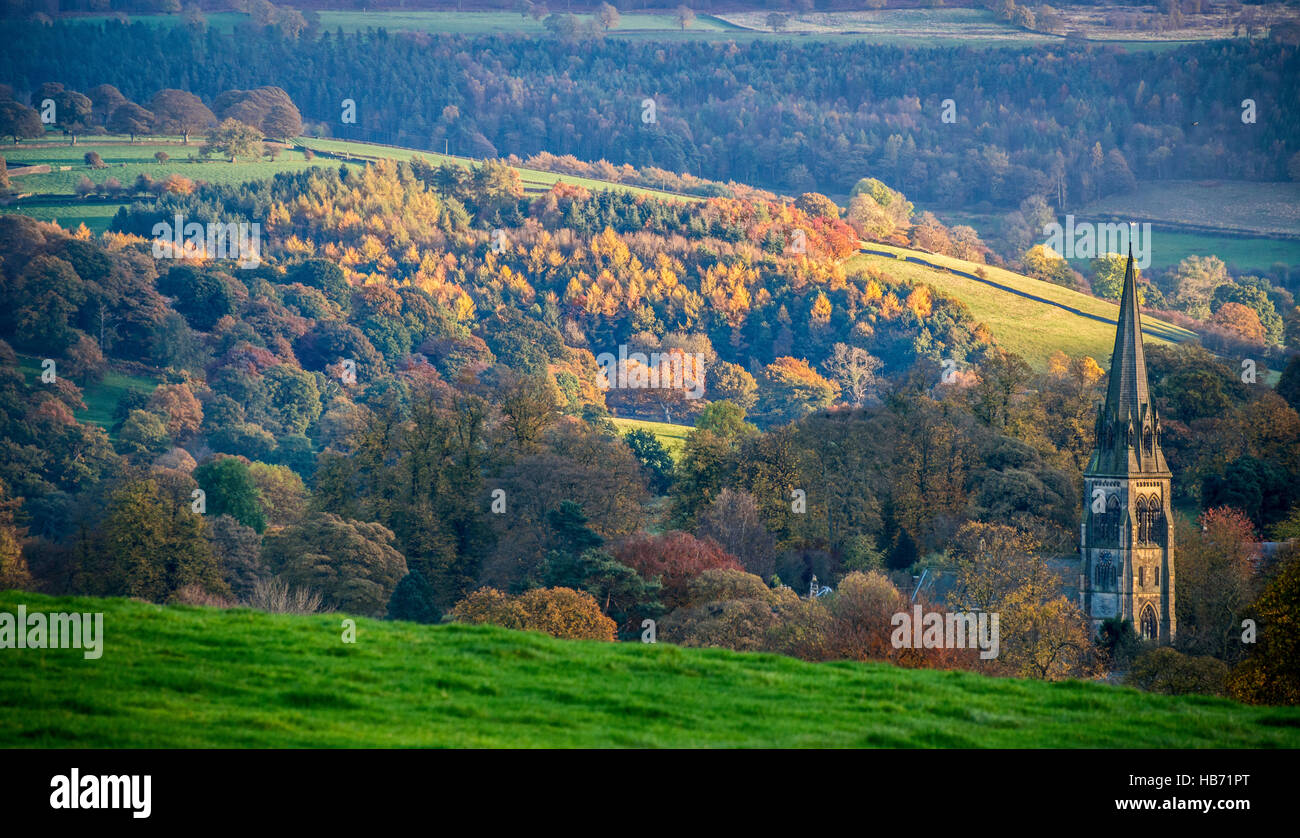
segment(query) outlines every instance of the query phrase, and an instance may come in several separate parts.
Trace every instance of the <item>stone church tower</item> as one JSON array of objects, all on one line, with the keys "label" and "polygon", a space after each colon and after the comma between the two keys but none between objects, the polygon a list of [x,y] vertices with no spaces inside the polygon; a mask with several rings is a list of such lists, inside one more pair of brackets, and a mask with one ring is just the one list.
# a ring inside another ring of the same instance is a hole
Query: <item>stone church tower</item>
[{"label": "stone church tower", "polygon": [[1169,643],[1176,633],[1173,519],[1171,504],[1171,475],[1160,446],[1161,423],[1148,386],[1132,252],[1129,254],[1105,400],[1096,418],[1096,446],[1084,474],[1085,488],[1080,547],[1080,606],[1095,633],[1106,618],[1119,617],[1132,624],[1139,636]]}]

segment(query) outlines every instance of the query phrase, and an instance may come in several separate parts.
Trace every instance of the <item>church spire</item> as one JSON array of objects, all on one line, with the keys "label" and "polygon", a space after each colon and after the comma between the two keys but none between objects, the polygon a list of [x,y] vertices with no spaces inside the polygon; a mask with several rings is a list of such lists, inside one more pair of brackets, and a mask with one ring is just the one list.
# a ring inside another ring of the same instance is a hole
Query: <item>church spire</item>
[{"label": "church spire", "polygon": [[1150,396],[1142,339],[1141,318],[1132,249],[1130,244],[1105,400],[1098,415],[1096,448],[1088,468],[1089,473],[1119,475],[1141,472],[1166,472],[1167,468],[1159,444],[1160,423]]},{"label": "church spire", "polygon": [[1149,402],[1149,393],[1141,333],[1141,323],[1132,251],[1130,246],[1119,312],[1118,326],[1113,348],[1106,400],[1106,414],[1109,419],[1136,417],[1139,406]]}]

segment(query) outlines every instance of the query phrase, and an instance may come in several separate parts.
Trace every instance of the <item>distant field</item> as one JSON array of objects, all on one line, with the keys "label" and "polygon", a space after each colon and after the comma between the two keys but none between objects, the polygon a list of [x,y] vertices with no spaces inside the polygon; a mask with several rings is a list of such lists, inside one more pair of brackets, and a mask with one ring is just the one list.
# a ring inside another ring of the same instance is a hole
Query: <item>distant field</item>
[{"label": "distant field", "polygon": [[[1185,15],[1178,27],[1168,28],[1168,17],[1154,14],[1156,4],[1150,3],[1143,8],[1118,4],[1100,4],[1088,6],[1067,6],[1057,9],[1062,20],[1061,29],[1079,31],[1087,38],[1100,41],[1127,40],[1137,37],[1149,41],[1182,41],[1241,38],[1246,36],[1238,22],[1239,11],[1232,10],[1225,4],[1204,4],[1203,13]],[[1258,4],[1255,9],[1257,23],[1252,34],[1257,38],[1264,34],[1266,25],[1295,18],[1295,12],[1281,3]],[[1107,24],[1107,20],[1115,15],[1116,10],[1135,12],[1134,17],[1141,15],[1161,28],[1146,26],[1123,28]]]},{"label": "distant field", "polygon": [[[46,164],[71,167],[69,171],[24,175],[13,179],[14,186],[25,192],[71,194],[83,175],[98,185],[113,177],[127,186],[143,173],[157,180],[176,172],[195,181],[201,180],[216,184],[237,184],[270,177],[279,172],[305,169],[317,165],[329,167],[339,165],[330,161],[307,161],[300,152],[285,150],[274,163],[263,159],[242,160],[233,164],[217,157],[204,161],[198,156],[201,142],[192,137],[188,146],[176,141],[143,140],[133,145],[114,138],[82,137],[76,146],[62,145],[21,146],[7,148],[2,152],[10,166]],[[99,153],[108,167],[103,169],[93,169],[84,163],[84,155],[91,151]],[[153,155],[162,150],[172,158],[165,163],[156,162]]]},{"label": "distant field", "polygon": [[[306,138],[300,138],[300,143],[317,151],[327,151],[335,153],[385,157],[396,160],[409,160],[417,155],[434,165],[440,165],[448,162],[463,166],[478,162],[470,158],[443,155],[435,152],[387,147],[345,140]],[[580,185],[592,190],[617,190],[678,200],[701,200],[690,196],[683,196],[676,193],[591,179],[565,174],[559,174],[520,167],[519,171],[526,190],[535,193],[544,192],[559,181],[574,185]]]},{"label": "distant field", "polygon": [[950,747],[1227,748],[1300,746],[1300,709],[1246,706],[1219,698],[1157,696],[1119,687],[1074,681],[1051,683],[849,662],[812,663],[770,654],[683,648],[664,643],[569,641],[488,626],[426,625],[357,618],[355,643],[341,642],[341,615],[283,616],[251,611],[162,606],[122,599],[60,598],[8,591],[0,594],[0,611],[104,613],[102,658],[87,661],[81,649],[6,650],[0,683],[0,747],[238,747]]},{"label": "distant field", "polygon": [[63,229],[74,230],[83,222],[91,232],[97,234],[107,231],[114,215],[124,203],[67,204],[62,203],[38,205],[25,203],[19,206],[0,206],[0,213],[22,214],[41,221],[58,223]]},{"label": "distant field", "polygon": [[[976,46],[1024,46],[1062,42],[1059,37],[1030,32],[997,19],[993,13],[982,9],[900,9],[894,10],[811,13],[791,15],[780,33],[818,39],[840,38],[892,44],[908,44],[922,42],[926,45],[943,46],[959,45]],[[766,20],[771,11],[761,10],[718,15],[723,20],[746,28],[774,33]]]},{"label": "distant field", "polygon": [[[420,31],[434,33],[475,34],[506,33],[548,34],[542,21],[510,12],[391,11],[373,12],[321,11],[322,28],[332,31],[341,26],[345,33],[383,26],[390,30]],[[671,14],[643,14],[630,12],[620,14],[620,25],[608,32],[609,37],[641,32],[680,31]],[[699,14],[690,29],[700,32],[723,32],[738,28],[710,15]],[[584,24],[593,18],[588,14],[575,14]]]},{"label": "distant field", "polygon": [[[1263,272],[1279,261],[1288,265],[1300,265],[1300,239],[1263,238],[1257,235],[1185,231],[1160,227],[1152,231],[1153,247],[1151,268],[1162,269],[1192,255],[1221,257],[1233,270]],[[1002,222],[1002,214],[936,210],[936,215],[948,225],[964,224],[974,227],[985,239],[994,235]],[[1139,197],[1127,215],[1116,213],[1119,218],[1152,218]],[[1089,213],[1085,208],[1073,211],[1076,220],[1104,220],[1112,214]],[[1071,265],[1086,276],[1089,272],[1087,259],[1070,260]],[[1045,241],[1047,236],[1040,236],[1037,241]]]},{"label": "distant field", "polygon": [[1124,219],[1194,225],[1234,232],[1283,234],[1300,237],[1300,182],[1257,183],[1236,181],[1154,181],[1141,183],[1135,191],[1120,195],[1111,195],[1072,211],[1078,220],[1095,216],[1113,215]]},{"label": "distant field", "polygon": [[612,420],[621,431],[636,430],[645,430],[651,432],[676,460],[680,458],[688,434],[693,430],[693,426],[615,417]]},{"label": "distant field", "polygon": [[[340,29],[347,33],[382,28],[392,31],[414,31],[435,34],[515,34],[548,35],[548,31],[541,21],[512,12],[496,11],[399,11],[393,10],[359,11],[321,10],[320,15],[322,30],[334,32]],[[658,33],[681,34],[672,14],[650,14],[629,12],[620,14],[620,25],[608,32],[609,36],[637,36],[644,33]],[[742,32],[742,28],[710,15],[700,13],[685,34],[702,35],[708,33]],[[243,13],[217,13],[207,15],[209,27],[229,32],[240,22],[249,18]],[[183,24],[181,15],[129,15],[129,21],[166,26]],[[110,15],[88,15],[76,19],[99,22],[111,19]],[[574,14],[584,24],[592,19],[591,14]]]},{"label": "distant field", "polygon": [[[101,382],[90,384],[73,380],[82,390],[87,409],[76,413],[78,421],[99,425],[106,430],[114,423],[113,415],[119,402],[128,389],[137,389],[150,394],[158,383],[150,379],[109,370]],[[33,356],[19,355],[19,366],[27,381],[29,387],[36,388],[43,386],[40,379],[43,370],[42,359]],[[60,370],[56,364],[56,374]]]},{"label": "distant field", "polygon": [[[1107,319],[1109,323],[1086,317],[967,278],[889,257],[859,253],[848,260],[848,268],[875,266],[891,277],[926,283],[966,303],[975,318],[989,326],[1001,347],[1020,355],[1036,369],[1044,369],[1048,359],[1057,349],[1069,355],[1088,354],[1104,366],[1108,363],[1113,343],[1118,309],[1116,305],[1055,285],[990,266],[982,266],[947,257],[922,254],[878,244],[869,244],[871,249],[919,256],[935,263],[974,273],[977,268],[983,268],[989,280],[1019,291]],[[1194,333],[1149,317],[1143,317],[1145,340],[1161,343],[1174,343],[1194,339]]]},{"label": "distant field", "polygon": [[[5,147],[2,153],[10,167],[47,164],[55,168],[66,167],[68,171],[23,175],[11,179],[15,189],[37,195],[17,205],[0,206],[0,212],[20,213],[45,221],[55,221],[69,230],[84,222],[93,233],[106,231],[115,212],[125,202],[87,203],[74,197],[74,189],[83,176],[100,185],[112,177],[129,187],[141,173],[160,181],[175,172],[193,180],[228,186],[268,178],[280,172],[305,170],[312,167],[337,168],[341,162],[319,156],[309,162],[301,152],[286,149],[274,163],[263,159],[231,163],[218,159],[202,161],[197,157],[202,140],[191,137],[190,145],[182,145],[179,138],[147,138],[133,144],[125,137],[88,137],[81,138],[76,146],[45,143]],[[393,148],[352,141],[302,138],[298,142],[316,150],[375,158],[406,160],[418,155],[435,164],[450,162],[467,167],[477,161],[422,151]],[[617,190],[678,200],[699,200],[674,193],[528,169],[519,169],[526,190],[534,194],[546,191],[558,180],[595,190]],[[84,155],[90,151],[97,152],[109,167],[95,170],[84,163]],[[172,158],[164,163],[155,162],[154,153],[164,151]]]},{"label": "distant field", "polygon": [[[1291,266],[1300,266],[1300,240],[1256,238],[1206,233],[1178,232],[1157,229],[1152,231],[1152,268],[1160,269],[1176,264],[1191,255],[1220,257],[1233,271],[1246,272],[1253,271],[1264,272],[1278,262]],[[1069,260],[1074,268],[1087,275],[1089,271],[1088,260]]]},{"label": "distant field", "polygon": [[[763,39],[850,42],[942,47],[954,46],[1019,48],[1063,42],[1060,36],[1028,31],[998,20],[992,13],[982,9],[903,9],[895,10],[793,14],[782,32],[773,31],[766,22],[767,11],[711,15],[698,12],[692,25],[683,31],[671,14],[622,12],[619,26],[606,33],[607,37],[664,41],[690,39],[749,41]],[[542,22],[509,11],[320,11],[322,30],[352,32],[370,29],[468,35],[509,34],[550,36]],[[1164,49],[1178,46],[1173,41],[1155,40],[1143,34],[1116,32],[1111,43],[1132,50]],[[207,14],[209,27],[228,32],[248,16],[241,13]],[[181,25],[181,15],[130,15],[129,20],[163,26]],[[99,22],[111,19],[110,15],[84,15],[74,19]],[[588,14],[575,14],[585,25],[592,17]]]}]

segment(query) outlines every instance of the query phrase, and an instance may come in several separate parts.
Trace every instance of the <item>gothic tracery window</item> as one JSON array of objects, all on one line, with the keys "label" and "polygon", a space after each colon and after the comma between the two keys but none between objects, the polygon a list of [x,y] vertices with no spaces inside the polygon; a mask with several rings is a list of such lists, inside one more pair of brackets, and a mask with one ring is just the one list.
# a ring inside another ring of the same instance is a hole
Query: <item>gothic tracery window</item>
[{"label": "gothic tracery window", "polygon": [[1141,636],[1145,639],[1158,639],[1159,628],[1155,611],[1149,603],[1142,610],[1139,624]]},{"label": "gothic tracery window", "polygon": [[1115,588],[1116,572],[1111,556],[1108,551],[1103,551],[1095,568],[1094,577],[1096,587],[1109,590]]},{"label": "gothic tracery window", "polygon": [[1137,541],[1144,544],[1163,543],[1164,516],[1161,502],[1158,496],[1154,495],[1146,498],[1138,498],[1136,510],[1136,516],[1138,529],[1137,536]]}]

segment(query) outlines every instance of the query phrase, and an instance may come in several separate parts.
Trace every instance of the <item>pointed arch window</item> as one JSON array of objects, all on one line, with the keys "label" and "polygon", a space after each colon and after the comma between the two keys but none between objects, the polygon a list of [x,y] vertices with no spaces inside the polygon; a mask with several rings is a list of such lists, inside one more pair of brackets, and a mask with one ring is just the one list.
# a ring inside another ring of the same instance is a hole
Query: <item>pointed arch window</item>
[{"label": "pointed arch window", "polygon": [[1112,544],[1118,544],[1120,536],[1120,506],[1117,493],[1111,493],[1108,498],[1106,506],[1106,518],[1103,530],[1106,542]]},{"label": "pointed arch window", "polygon": [[1144,544],[1163,543],[1164,516],[1161,502],[1159,496],[1153,495],[1149,497],[1139,497],[1136,506],[1135,515],[1137,522],[1137,542]]},{"label": "pointed arch window", "polygon": [[1116,585],[1116,571],[1111,553],[1103,550],[1094,569],[1094,581],[1097,588],[1105,590],[1113,590]]},{"label": "pointed arch window", "polygon": [[1142,610],[1139,625],[1141,635],[1143,639],[1156,640],[1159,638],[1159,632],[1157,616],[1154,608],[1150,604],[1146,604]]}]

